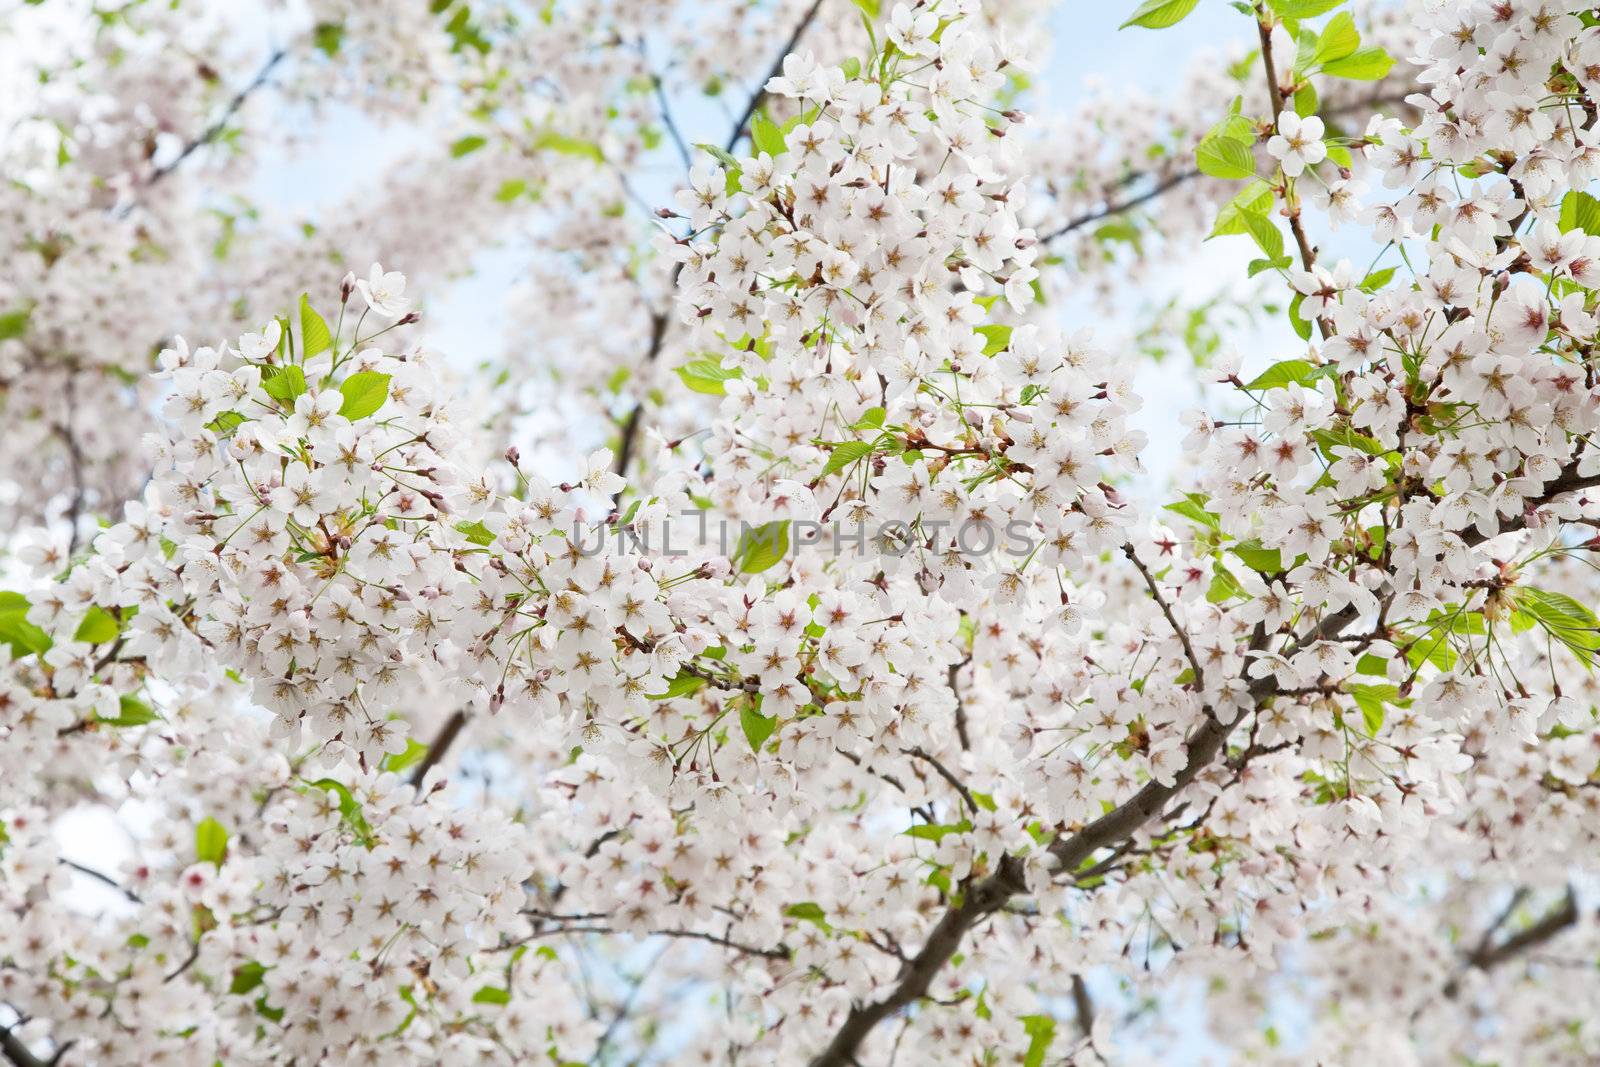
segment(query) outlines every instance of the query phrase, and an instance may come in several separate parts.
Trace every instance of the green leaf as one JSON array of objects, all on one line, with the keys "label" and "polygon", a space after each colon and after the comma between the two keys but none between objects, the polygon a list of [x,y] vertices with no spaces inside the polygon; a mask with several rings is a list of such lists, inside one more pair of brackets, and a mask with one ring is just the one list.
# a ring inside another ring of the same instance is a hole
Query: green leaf
[{"label": "green leaf", "polygon": [[538,150],[549,150],[557,153],[590,160],[597,163],[603,163],[605,158],[602,150],[598,144],[555,131],[546,130],[540,133],[533,142],[533,149]]},{"label": "green leaf", "polygon": [[719,146],[707,143],[696,143],[695,146],[711,155],[726,167],[741,169],[740,161],[729,152]]},{"label": "green leaf", "polygon": [[209,862],[220,866],[226,856],[228,840],[228,832],[224,826],[214,818],[208,816],[197,824],[195,830],[195,852],[197,862]]},{"label": "green leaf", "polygon": [[453,142],[450,147],[450,155],[454,158],[461,158],[484,147],[487,143],[487,139],[480,135],[468,135]]},{"label": "green leaf", "polygon": [[667,688],[664,692],[657,694],[647,694],[649,699],[657,700],[672,699],[692,695],[707,684],[706,678],[683,669],[669,682]]},{"label": "green leaf", "polygon": [[874,445],[866,442],[849,441],[840,443],[833,447],[827,463],[820,476],[825,477],[839,471],[863,458],[872,454]]},{"label": "green leaf", "polygon": [[143,725],[156,720],[158,716],[150,706],[130,695],[122,695],[119,699],[119,714],[113,718],[97,717],[96,721],[102,724],[119,728]]},{"label": "green leaf", "polygon": [[1301,316],[1300,309],[1304,301],[1304,294],[1297,292],[1288,305],[1287,314],[1296,333],[1302,340],[1310,340],[1312,329],[1311,322]]},{"label": "green leaf", "polygon": [[777,722],[776,717],[762,714],[755,700],[744,702],[740,709],[740,725],[745,737],[753,752],[759,753],[776,728]]},{"label": "green leaf", "polygon": [[1387,661],[1382,658],[1371,653],[1365,653],[1358,659],[1356,668],[1358,673],[1370,676],[1387,677]]},{"label": "green leaf", "polygon": [[1232,546],[1230,550],[1251,569],[1262,574],[1273,575],[1284,571],[1280,550],[1264,548],[1259,541],[1251,540]]},{"label": "green leaf", "polygon": [[1210,529],[1220,531],[1221,527],[1219,515],[1210,511],[1205,508],[1206,498],[1203,494],[1189,494],[1186,499],[1164,505],[1164,509],[1173,512]]},{"label": "green leaf", "polygon": [[1319,102],[1317,93],[1313,84],[1308,81],[1295,91],[1293,98],[1293,105],[1295,113],[1303,118],[1313,115],[1317,112]]},{"label": "green leaf", "polygon": [[396,773],[403,771],[421,762],[426,756],[429,751],[430,746],[419,742],[412,738],[407,738],[407,748],[400,754],[387,754],[380,763],[381,770]]},{"label": "green leaf", "polygon": [[1587,666],[1595,665],[1600,647],[1600,623],[1593,611],[1567,594],[1531,588],[1512,589],[1512,598],[1517,607],[1530,616],[1549,633],[1551,637],[1565,645],[1576,658]]},{"label": "green leaf", "polygon": [[1347,10],[1335,16],[1323,29],[1317,39],[1311,59],[1311,66],[1323,65],[1353,55],[1360,46],[1360,36],[1355,26],[1353,17]]},{"label": "green leaf", "polygon": [[1600,200],[1585,192],[1579,191],[1570,191],[1563,197],[1559,218],[1559,227],[1564,233],[1576,229],[1590,235],[1600,235]]},{"label": "green leaf", "polygon": [[1255,173],[1255,160],[1247,144],[1231,138],[1214,136],[1202,141],[1196,151],[1196,162],[1199,169],[1205,174],[1224,179],[1240,179],[1253,177]]},{"label": "green leaf", "polygon": [[1136,26],[1153,29],[1163,29],[1177,24],[1189,15],[1198,4],[1198,0],[1145,0],[1128,20],[1121,24],[1120,29]]},{"label": "green leaf", "polygon": [[300,313],[303,359],[309,359],[332,348],[332,335],[327,323],[310,305],[307,294],[302,294],[299,309]]},{"label": "green leaf", "polygon": [[789,551],[788,520],[779,520],[752,528],[746,528],[735,556],[740,562],[740,571],[749,574],[760,573],[782,560]]},{"label": "green leaf", "polygon": [[865,15],[871,19],[877,19],[880,13],[880,0],[853,0],[854,4]]},{"label": "green leaf", "polygon": [[1264,215],[1247,214],[1242,216],[1247,231],[1267,258],[1275,262],[1282,259],[1285,245],[1281,230],[1270,218]]},{"label": "green leaf", "polygon": [[1325,63],[1322,68],[1323,73],[1352,80],[1373,81],[1383,79],[1393,67],[1395,60],[1382,47],[1370,46],[1366,48],[1360,48],[1346,56]]},{"label": "green leaf", "polygon": [[848,428],[855,430],[881,429],[884,424],[886,413],[885,409],[881,407],[873,407],[868,409],[858,421]]},{"label": "green leaf", "polygon": [[352,421],[371,415],[381,408],[387,398],[391,378],[389,374],[371,371],[361,371],[351,375],[341,383],[339,388],[343,398],[339,411],[340,415]]},{"label": "green leaf", "polygon": [[1399,689],[1391,685],[1346,684],[1345,689],[1356,702],[1362,713],[1364,724],[1370,736],[1376,736],[1383,726],[1386,714],[1385,704],[1399,702]]},{"label": "green leaf", "polygon": [[1259,177],[1249,182],[1219,212],[1209,237],[1249,233],[1249,224],[1246,220],[1246,216],[1260,216],[1264,218],[1272,207],[1274,194],[1271,185]]},{"label": "green leaf", "polygon": [[472,997],[472,1002],[482,1004],[504,1005],[510,1003],[511,997],[508,990],[492,986],[486,986],[479,989]]},{"label": "green leaf", "polygon": [[482,547],[486,547],[493,544],[495,540],[495,536],[492,531],[480,521],[468,521],[464,520],[455,524],[456,531],[463,534],[469,542]]},{"label": "green leaf", "polygon": [[693,391],[710,395],[726,395],[725,382],[742,378],[742,371],[737,368],[730,370],[723,368],[719,360],[714,358],[701,358],[677,368],[676,372],[685,385]]},{"label": "green leaf", "polygon": [[1030,1041],[1023,1059],[1023,1067],[1043,1067],[1046,1056],[1055,1037],[1056,1021],[1048,1015],[1035,1014],[1020,1017]]},{"label": "green leaf", "polygon": [[0,313],[0,341],[21,337],[26,331],[32,311],[32,307]]},{"label": "green leaf", "polygon": [[264,391],[271,397],[291,407],[295,399],[309,390],[302,370],[299,366],[291,365],[282,367],[268,366],[262,368],[263,379],[262,384]]},{"label": "green leaf", "polygon": [[92,605],[75,632],[74,640],[92,644],[101,644],[115,640],[121,629],[120,625],[115,616],[96,605]]},{"label": "green leaf", "polygon": [[1259,390],[1284,387],[1290,384],[1308,385],[1326,372],[1324,368],[1319,367],[1303,359],[1290,359],[1274,364],[1255,379],[1246,385],[1246,389]]},{"label": "green leaf", "polygon": [[230,410],[221,413],[214,419],[205,425],[205,428],[220,437],[228,437],[241,425],[246,421],[245,416],[236,411]]},{"label": "green leaf", "polygon": [[1315,18],[1341,5],[1345,0],[1268,0],[1271,7],[1278,15],[1289,19],[1300,20]]},{"label": "green leaf", "polygon": [[316,25],[313,30],[313,42],[315,47],[329,57],[336,56],[341,47],[345,32],[345,28],[342,23],[322,22]]},{"label": "green leaf", "polygon": [[937,843],[945,837],[952,834],[969,832],[974,828],[970,820],[964,820],[954,824],[916,824],[904,831],[904,835],[921,840],[929,840]]},{"label": "green leaf", "polygon": [[750,126],[752,144],[758,152],[765,152],[775,158],[787,151],[786,141],[782,130],[768,118],[764,112],[758,111],[751,119]]},{"label": "green leaf", "polygon": [[1011,325],[982,325],[975,328],[975,332],[981,335],[986,339],[982,354],[992,356],[1006,349],[1009,344],[1013,329]]},{"label": "green leaf", "polygon": [[495,193],[494,199],[500,203],[509,203],[514,201],[525,193],[528,187],[527,182],[522,178],[504,180]]},{"label": "green leaf", "polygon": [[21,658],[31,654],[41,654],[49,649],[53,643],[47,632],[27,621],[26,615],[31,603],[21,594],[9,591],[0,591],[0,642],[10,646],[14,658]]},{"label": "green leaf", "polygon": [[825,930],[831,929],[820,906],[813,902],[803,902],[787,906],[784,910],[784,915],[803,921],[809,921]]},{"label": "green leaf", "polygon": [[330,777],[307,783],[312,787],[322,789],[333,794],[338,798],[342,821],[360,844],[370,848],[373,840],[370,825],[365,818],[363,809],[347,786]]},{"label": "green leaf", "polygon": [[267,968],[262,964],[256,961],[249,961],[234,970],[229,988],[230,994],[239,995],[247,993],[262,985]]},{"label": "green leaf", "polygon": [[1396,272],[1396,268],[1391,267],[1372,271],[1360,282],[1360,287],[1363,291],[1371,293],[1382,289],[1391,281]]},{"label": "green leaf", "polygon": [[[1244,590],[1233,576],[1220,564],[1215,564],[1213,580],[1207,591],[1206,598],[1209,603],[1219,604],[1244,595]],[[1186,681],[1194,681],[1192,669],[1185,673],[1190,676],[1181,680]]]}]

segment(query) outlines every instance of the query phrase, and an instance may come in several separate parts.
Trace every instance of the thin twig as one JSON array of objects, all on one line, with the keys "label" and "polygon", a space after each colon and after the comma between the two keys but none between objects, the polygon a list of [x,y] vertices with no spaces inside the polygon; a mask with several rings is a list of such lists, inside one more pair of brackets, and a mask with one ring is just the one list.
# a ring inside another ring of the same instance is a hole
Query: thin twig
[{"label": "thin twig", "polygon": [[1204,673],[1186,630],[1177,620],[1170,606],[1164,598],[1154,577],[1146,566],[1139,558],[1133,546],[1125,543],[1122,550],[1144,578],[1153,598],[1160,608],[1174,634],[1178,637],[1186,657],[1195,675],[1195,683],[1198,690],[1204,692]]},{"label": "thin twig", "polygon": [[250,96],[264,84],[273,71],[287,56],[287,49],[279,48],[273,52],[251,81],[235,94],[218,118],[195,138],[187,143],[176,158],[166,164],[156,168],[146,184],[152,186],[158,183],[175,170],[198,149],[216,140],[224,131],[227,124]]},{"label": "thin twig", "polygon": [[73,870],[99,881],[120,893],[130,901],[137,904],[143,903],[139,895],[110,876],[100,871],[61,856],[59,863]]},{"label": "thin twig", "polygon": [[[725,151],[731,152],[745,135],[746,127],[766,96],[766,83],[782,74],[784,60],[795,48],[814,20],[823,0],[814,0],[778,54],[767,74],[753,89],[742,112],[733,127],[724,146]],[[639,401],[624,419],[614,472],[626,476],[642,424],[643,401]],[[651,311],[651,337],[645,356],[645,363],[653,363],[662,352],[669,316],[669,311]],[[669,310],[684,265],[680,261],[671,272],[667,297]],[[621,498],[620,491],[613,502],[614,508]]]},{"label": "thin twig", "polygon": [[970,813],[976,815],[979,807],[969,789],[935,757],[920,747],[902,749],[904,754],[928,763],[935,771],[961,795]]},{"label": "thin twig", "polygon": [[412,786],[419,788],[428,772],[442,760],[460,734],[466,722],[465,712],[458,708],[451,715],[428,748],[422,759],[415,767],[409,781]]}]

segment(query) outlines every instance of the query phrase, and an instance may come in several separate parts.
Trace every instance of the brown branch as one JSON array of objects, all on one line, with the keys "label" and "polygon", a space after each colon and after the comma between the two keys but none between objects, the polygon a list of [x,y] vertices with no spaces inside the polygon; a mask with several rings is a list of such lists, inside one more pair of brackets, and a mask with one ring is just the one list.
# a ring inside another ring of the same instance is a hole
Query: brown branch
[{"label": "brown branch", "polygon": [[[765,98],[767,81],[782,74],[784,60],[791,54],[813,22],[821,7],[823,0],[814,0],[789,37],[766,74],[752,91],[724,146],[724,151],[731,152],[743,137],[750,121]],[[644,403],[640,401],[624,419],[614,472],[626,477],[641,427]],[[656,361],[662,350],[669,318],[669,311],[651,311],[651,335],[645,358],[647,364]],[[680,261],[671,272],[668,297],[669,310],[684,265]],[[620,503],[620,490],[613,502],[614,509]],[[663,111],[665,115],[665,102],[663,98]]]},{"label": "brown branch", "polygon": [[976,814],[979,808],[972,794],[966,786],[934,756],[919,747],[902,749],[904,754],[928,763],[938,774],[960,794],[971,814]]},{"label": "brown branch", "polygon": [[[1282,88],[1278,82],[1272,44],[1273,18],[1258,9],[1257,25],[1263,61],[1272,107],[1271,121],[1274,129],[1285,107]],[[1297,246],[1303,268],[1307,273],[1311,272],[1316,262],[1317,252],[1310,244],[1303,225],[1298,197],[1289,186],[1291,181],[1285,176],[1284,183],[1285,200],[1284,211]],[[1325,341],[1332,335],[1332,327],[1325,317],[1319,315],[1317,323],[1320,334]]]},{"label": "brown branch", "polygon": [[[924,997],[933,979],[959,949],[967,932],[1026,888],[1021,857],[1005,853],[993,874],[967,883],[958,902],[943,914],[921,949],[902,972],[896,985],[883,999],[854,1006],[830,1042],[811,1063],[811,1067],[852,1067],[860,1044],[883,1019]],[[1187,739],[1188,762],[1169,785],[1152,779],[1125,803],[1070,836],[1053,842],[1048,849],[1061,870],[1074,871],[1100,848],[1114,846],[1133,836],[1165,807],[1168,801],[1194,781],[1221,753],[1233,726],[1222,724],[1208,707],[1204,720]],[[1352,607],[1324,619],[1299,645],[1303,646],[1343,630],[1359,617]],[[1276,693],[1271,675],[1253,681],[1248,689],[1257,704]],[[1252,647],[1264,643],[1265,637],[1258,626]]]},{"label": "brown branch", "polygon": [[[703,931],[670,928],[652,930],[646,935],[677,939],[700,940],[745,955],[775,960],[789,961],[793,951],[783,943],[774,948],[762,948],[735,941],[730,938]],[[511,948],[530,940],[567,933],[618,934],[614,928],[595,922],[610,917],[604,913],[570,916],[548,916],[535,912],[526,912],[546,921],[569,918],[575,921],[569,925],[554,925],[536,932],[528,938],[502,945],[501,948]]]},{"label": "brown branch", "polygon": [[1118,214],[1131,210],[1164,194],[1173,188],[1200,176],[1200,170],[1191,168],[1168,176],[1160,181],[1152,188],[1125,201],[1111,202],[1102,207],[1070,219],[1056,229],[1038,238],[1041,243],[1049,243],[1086,226]]},{"label": "brown branch", "polygon": [[19,1018],[18,1022],[6,1027],[0,1028],[0,1051],[14,1067],[48,1067],[54,1060],[44,1060],[33,1053],[24,1042],[13,1033],[13,1029],[23,1021]]},{"label": "brown branch", "polygon": [[146,185],[154,186],[174,171],[198,149],[215,141],[224,131],[227,124],[250,96],[264,84],[273,71],[287,55],[287,49],[279,48],[272,53],[253,79],[236,93],[218,118],[197,136],[186,144],[177,157],[168,163],[155,169]]},{"label": "brown branch", "polygon": [[411,786],[419,788],[427,773],[442,760],[459,736],[466,722],[465,712],[458,708],[454,711],[431,743],[422,759],[416,766],[409,780]]},{"label": "brown branch", "polygon": [[[1154,186],[1146,191],[1121,201],[1108,200],[1103,206],[1074,217],[1038,238],[1039,242],[1047,244],[1091,224],[1134,209],[1157,198],[1170,190],[1202,176],[1198,169],[1190,168],[1161,177]],[[1375,108],[1405,103],[1403,94],[1375,94],[1328,110],[1322,114],[1328,119],[1365,112]],[[1118,187],[1126,187],[1151,176],[1148,172],[1134,172],[1118,183]]]},{"label": "brown branch", "polygon": [[819,12],[823,0],[814,0],[778,54],[768,72],[755,87],[723,148],[730,153],[745,133],[745,128],[766,96],[766,85],[769,80],[782,75],[784,60],[793,52]]},{"label": "brown branch", "polygon": [[1472,953],[1467,960],[1468,966],[1487,970],[1510,960],[1531,948],[1544,943],[1577,922],[1578,911],[1574,892],[1569,888],[1559,905],[1532,925],[1520,930],[1498,943]]},{"label": "brown branch", "polygon": [[955,699],[955,725],[960,746],[965,751],[970,749],[970,741],[965,704],[961,694],[958,682],[959,673],[972,659],[970,652],[963,660],[950,665],[948,672],[948,685]]},{"label": "brown branch", "polygon": [[1077,1024],[1083,1037],[1087,1038],[1091,1036],[1094,1018],[1094,1008],[1091,996],[1082,975],[1075,973],[1070,981],[1075,1015]]},{"label": "brown branch", "polygon": [[139,895],[110,876],[98,870],[63,857],[59,857],[58,862],[62,865],[98,881],[122,894],[128,900],[137,904],[142,904],[142,900]]},{"label": "brown branch", "polygon": [[1167,601],[1163,596],[1153,575],[1137,554],[1131,543],[1125,543],[1122,547],[1124,553],[1139,571],[1145,582],[1153,598],[1160,608],[1170,627],[1181,643],[1183,651],[1195,675],[1195,683],[1198,691],[1204,692],[1204,672],[1185,628],[1179,623]]},{"label": "brown branch", "polygon": [[1449,981],[1443,989],[1444,996],[1452,999],[1461,992],[1461,981],[1466,972],[1475,969],[1487,971],[1512,960],[1531,949],[1543,945],[1575,924],[1579,917],[1575,894],[1570,885],[1560,903],[1532,925],[1517,931],[1498,943],[1494,942],[1494,935],[1504,924],[1526,894],[1525,890],[1518,890],[1511,903],[1488,929],[1474,950],[1464,956],[1460,973]]}]

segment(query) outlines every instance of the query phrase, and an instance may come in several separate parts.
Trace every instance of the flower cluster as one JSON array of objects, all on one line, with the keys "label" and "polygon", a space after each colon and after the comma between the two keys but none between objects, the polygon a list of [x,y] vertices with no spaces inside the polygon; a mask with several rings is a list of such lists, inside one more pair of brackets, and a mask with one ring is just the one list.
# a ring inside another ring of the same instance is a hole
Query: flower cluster
[{"label": "flower cluster", "polygon": [[[134,333],[152,338],[209,307],[230,343],[158,345],[142,459],[150,483],[92,540],[19,539],[31,582],[0,597],[0,736],[19,769],[0,783],[0,1048],[12,1062],[707,1062],[832,1067],[900,1062],[1093,1062],[1167,1043],[1162,1008],[1201,1003],[1215,1040],[1254,1062],[1595,1060],[1591,867],[1600,765],[1596,551],[1600,202],[1592,196],[1597,28],[1579,5],[1527,0],[1356,20],[1337,0],[1266,0],[1246,6],[1253,53],[1084,163],[1047,168],[1137,99],[1053,126],[1019,110],[1039,5],[926,0],[856,5],[742,4],[712,43],[793,41],[724,147],[693,155],[669,111],[667,89],[751,76],[761,64],[694,44],[663,80],[618,3],[551,4],[529,30],[519,8],[436,4],[383,42],[377,6],[317,7],[314,48],[358,86],[390,70],[389,95],[459,76],[468,132],[395,194],[442,205],[451,188],[540,213],[542,367],[575,371],[575,420],[531,459],[493,439],[527,395],[482,418],[456,401],[444,361],[410,335],[420,306],[405,277],[381,266],[292,300],[331,248],[437,239],[424,275],[457,267],[498,216],[485,210],[448,234],[438,211],[367,239],[356,215],[291,245],[241,234],[258,279],[240,303],[140,304]],[[1186,216],[1156,230],[1249,243],[1285,338],[1271,358],[1214,360],[1210,409],[1187,416],[1185,490],[1150,510],[1139,482],[1149,419],[1124,352],[1062,316],[1061,293],[1127,277],[1137,264],[1067,240],[1087,215],[1141,239],[1130,212],[1171,192]],[[87,178],[59,248],[37,239],[47,197],[21,213],[36,267],[15,289],[29,310],[0,344],[13,363],[93,347],[49,273],[139,260]],[[680,142],[690,170],[649,251],[611,206],[656,139]],[[73,849],[82,809],[120,814],[128,848]],[[584,449],[597,404],[620,418],[614,449]],[[1130,21],[1155,30],[1195,5],[1147,2]],[[79,427],[39,400],[41,422],[72,453]],[[180,220],[178,202],[136,208]]]}]

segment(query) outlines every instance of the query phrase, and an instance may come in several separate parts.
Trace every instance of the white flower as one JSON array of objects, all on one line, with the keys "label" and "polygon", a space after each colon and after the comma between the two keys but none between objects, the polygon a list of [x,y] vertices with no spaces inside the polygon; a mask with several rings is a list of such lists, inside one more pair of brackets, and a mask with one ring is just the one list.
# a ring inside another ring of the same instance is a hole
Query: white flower
[{"label": "white flower", "polygon": [[390,318],[400,318],[410,310],[410,301],[404,295],[406,279],[404,274],[397,272],[385,272],[380,264],[374,263],[367,278],[356,281],[356,288],[369,308],[375,313]]},{"label": "white flower", "polygon": [[1320,118],[1313,116],[1302,118],[1292,111],[1284,111],[1277,118],[1277,132],[1268,140],[1267,151],[1280,161],[1284,174],[1291,178],[1300,176],[1308,166],[1312,166],[1327,158],[1327,148],[1323,142],[1324,124]]}]

